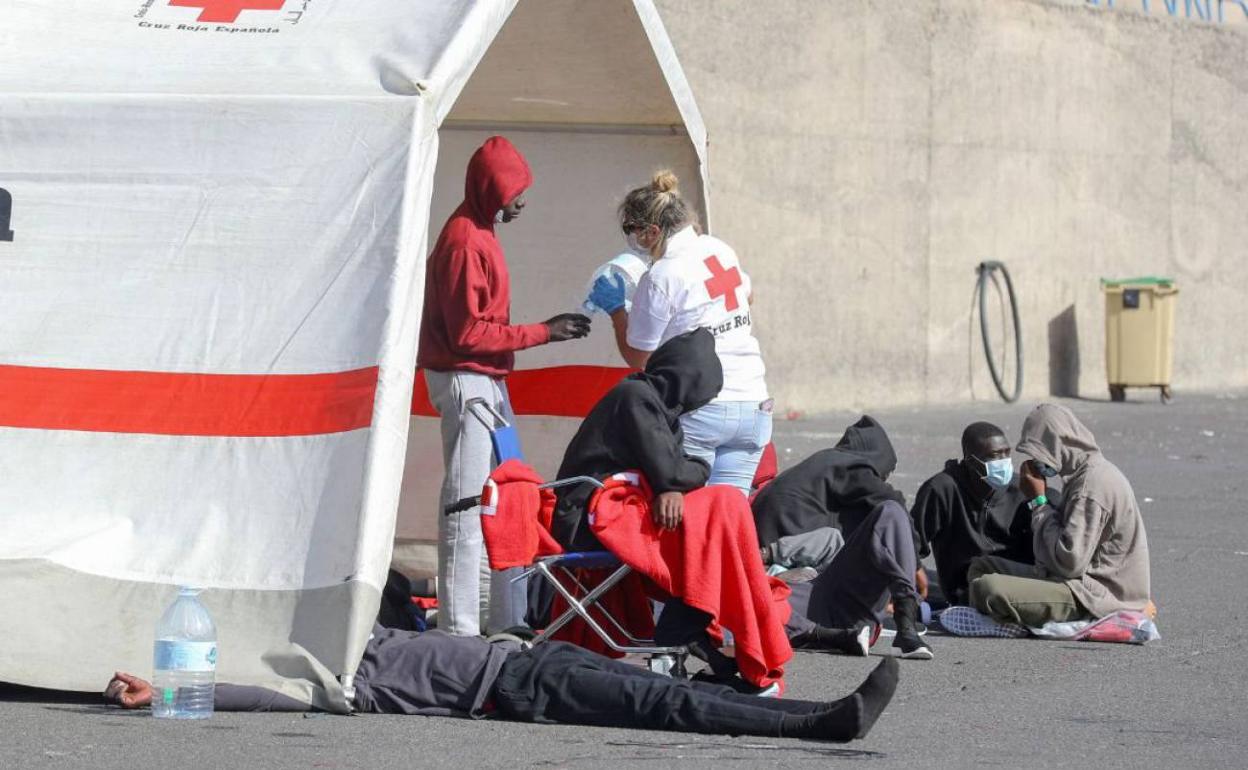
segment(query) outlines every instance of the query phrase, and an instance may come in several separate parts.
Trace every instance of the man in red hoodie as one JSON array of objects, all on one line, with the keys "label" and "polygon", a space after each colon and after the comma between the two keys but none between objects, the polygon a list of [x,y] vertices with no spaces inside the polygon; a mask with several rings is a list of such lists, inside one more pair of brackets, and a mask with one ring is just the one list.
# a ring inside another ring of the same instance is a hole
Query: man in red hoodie
[{"label": "man in red hoodie", "polygon": [[[432,403],[440,415],[445,474],[439,510],[439,628],[459,635],[478,635],[483,572],[487,576],[478,508],[444,517],[440,512],[448,503],[480,493],[494,463],[488,429],[465,409],[465,402],[479,397],[508,419],[513,419],[505,379],[514,367],[514,351],[539,345],[584,337],[590,330],[587,316],[563,313],[542,323],[512,325],[510,319],[510,291],[508,270],[494,225],[513,221],[525,207],[524,193],[532,182],[532,174],[523,156],[506,138],[491,137],[475,152],[468,165],[464,199],[444,227],[427,262],[424,301],[417,364],[423,369]],[[492,587],[492,625],[510,625],[504,580]]]}]

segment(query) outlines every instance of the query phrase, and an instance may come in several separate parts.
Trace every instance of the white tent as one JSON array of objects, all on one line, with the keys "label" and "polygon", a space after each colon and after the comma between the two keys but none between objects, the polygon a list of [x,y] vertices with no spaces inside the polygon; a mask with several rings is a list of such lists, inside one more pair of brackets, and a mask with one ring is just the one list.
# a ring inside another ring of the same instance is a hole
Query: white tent
[{"label": "white tent", "polygon": [[[678,168],[699,200],[706,142],[688,90],[650,0],[524,0],[399,3],[384,0],[9,0],[0,11],[0,186],[12,196],[11,240],[0,240],[0,633],[0,681],[93,691],[117,668],[149,672],[154,623],[179,583],[199,586],[220,630],[220,679],[269,686],[334,709],[346,706],[337,678],[354,670],[370,627],[389,560],[407,454],[400,534],[429,538],[433,502],[421,503],[422,481],[441,474],[438,447],[425,418],[411,418],[413,371],[431,207],[435,230],[459,197],[467,156],[487,133],[506,131],[529,157],[537,178],[528,215],[502,236],[513,266],[515,316],[535,321],[574,305],[589,269],[618,249],[611,211],[621,192],[662,162]],[[613,361],[605,334],[587,340],[523,357],[525,369]],[[535,454],[546,459],[570,422],[531,417],[521,427]]]}]

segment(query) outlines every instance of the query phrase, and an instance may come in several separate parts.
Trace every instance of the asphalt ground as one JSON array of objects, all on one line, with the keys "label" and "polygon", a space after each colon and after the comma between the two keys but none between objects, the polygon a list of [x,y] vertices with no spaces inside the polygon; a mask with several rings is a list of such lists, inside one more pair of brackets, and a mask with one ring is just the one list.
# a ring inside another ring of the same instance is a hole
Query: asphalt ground
[{"label": "asphalt ground", "polygon": [[[105,708],[89,698],[0,688],[0,768],[240,768],[587,767],[606,765],[629,767],[800,767],[866,763],[873,768],[1055,767],[1102,768],[1248,768],[1248,665],[1243,661],[1248,543],[1244,473],[1248,451],[1248,393],[1184,394],[1165,407],[1151,394],[1133,392],[1129,404],[1066,400],[1096,434],[1106,455],[1132,479],[1146,519],[1161,640],[1144,646],[1024,640],[966,639],[929,635],[937,655],[931,662],[903,661],[899,693],[866,740],[843,745],[776,739],[710,737],[685,734],[417,717],[221,714],[203,723],[160,723],[148,715]],[[949,457],[955,456],[961,427],[975,419],[993,420],[1015,437],[1029,406],[980,403],[947,408],[880,411],[876,414],[893,437],[901,461],[894,481],[908,496]],[[881,640],[869,661],[815,653],[798,652],[788,669],[789,696],[827,700],[847,693],[890,648]],[[779,422],[775,436],[783,467],[832,442],[856,414]],[[49,629],[49,633],[89,633],[89,629]]]}]

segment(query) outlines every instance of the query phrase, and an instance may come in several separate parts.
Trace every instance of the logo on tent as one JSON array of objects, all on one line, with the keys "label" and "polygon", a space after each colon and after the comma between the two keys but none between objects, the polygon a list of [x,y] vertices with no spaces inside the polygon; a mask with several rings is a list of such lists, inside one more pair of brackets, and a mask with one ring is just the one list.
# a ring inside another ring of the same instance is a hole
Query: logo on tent
[{"label": "logo on tent", "polygon": [[257,10],[280,11],[286,0],[168,0],[168,6],[200,8],[201,12],[197,19],[198,22],[234,23],[238,18],[241,12],[245,10]]}]

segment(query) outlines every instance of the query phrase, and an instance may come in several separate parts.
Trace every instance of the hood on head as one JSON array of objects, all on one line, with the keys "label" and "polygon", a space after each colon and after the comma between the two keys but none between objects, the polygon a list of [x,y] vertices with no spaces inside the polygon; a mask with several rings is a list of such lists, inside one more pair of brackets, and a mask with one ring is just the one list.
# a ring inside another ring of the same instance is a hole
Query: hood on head
[{"label": "hood on head", "polygon": [[1065,406],[1044,402],[1033,409],[1024,422],[1017,451],[1031,458],[1056,468],[1062,476],[1068,476],[1084,464],[1090,454],[1100,453],[1092,432]]},{"label": "hood on head", "polygon": [[479,223],[492,225],[496,213],[532,184],[533,179],[531,171],[524,157],[510,141],[499,135],[488,139],[473,155],[469,162],[465,182],[465,199]]},{"label": "hood on head", "polygon": [[717,396],[723,384],[722,367],[716,353],[714,337],[707,329],[701,328],[672,338],[657,349],[650,357],[643,372],[630,376],[648,383],[657,390],[663,402],[674,417],[694,410],[708,403]]},{"label": "hood on head", "polygon": [[864,415],[846,430],[836,445],[837,449],[855,454],[863,457],[882,479],[886,479],[896,468],[897,458],[891,442],[882,426],[872,416]]}]

